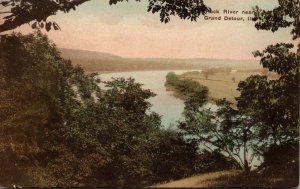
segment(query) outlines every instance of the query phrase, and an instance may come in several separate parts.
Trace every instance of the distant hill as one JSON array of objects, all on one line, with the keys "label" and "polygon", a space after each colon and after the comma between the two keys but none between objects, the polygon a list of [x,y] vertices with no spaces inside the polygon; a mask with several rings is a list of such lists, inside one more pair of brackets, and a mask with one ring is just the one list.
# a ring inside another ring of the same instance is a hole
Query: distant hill
[{"label": "distant hill", "polygon": [[211,67],[230,67],[234,69],[261,69],[258,62],[256,61],[230,60],[224,60],[202,59],[174,59],[152,58],[124,58],[113,54],[91,51],[82,50],[66,49],[59,49],[63,58],[71,60],[74,65],[79,65],[83,67],[86,71],[101,72],[111,72],[126,71],[149,70],[176,70],[183,69],[190,70],[205,69]]},{"label": "distant hill", "polygon": [[92,60],[90,59],[105,60],[103,59],[112,60],[118,60],[123,59],[119,56],[117,56],[112,54],[100,52],[94,51],[80,50],[70,49],[66,49],[60,48],[62,49],[59,49],[62,54],[62,56],[66,58],[83,59]]}]

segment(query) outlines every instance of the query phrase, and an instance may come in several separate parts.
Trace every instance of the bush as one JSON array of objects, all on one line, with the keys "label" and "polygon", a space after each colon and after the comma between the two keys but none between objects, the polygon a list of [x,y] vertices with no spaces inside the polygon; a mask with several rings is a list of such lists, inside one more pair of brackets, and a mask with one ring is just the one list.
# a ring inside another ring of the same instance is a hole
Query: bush
[{"label": "bush", "polygon": [[196,95],[197,96],[199,96],[199,94],[202,94],[206,100],[208,92],[208,88],[207,87],[200,84],[198,82],[186,79],[180,80],[177,75],[173,72],[169,72],[166,77],[166,84],[169,85],[170,85],[175,88],[176,92],[177,92],[182,96],[185,98],[190,98]]},{"label": "bush", "polygon": [[296,142],[286,142],[282,144],[278,145],[272,145],[263,155],[264,159],[264,163],[260,166],[265,168],[264,172],[269,174],[272,175],[283,175],[286,177],[297,177],[298,179],[299,173],[299,144],[296,140]]}]

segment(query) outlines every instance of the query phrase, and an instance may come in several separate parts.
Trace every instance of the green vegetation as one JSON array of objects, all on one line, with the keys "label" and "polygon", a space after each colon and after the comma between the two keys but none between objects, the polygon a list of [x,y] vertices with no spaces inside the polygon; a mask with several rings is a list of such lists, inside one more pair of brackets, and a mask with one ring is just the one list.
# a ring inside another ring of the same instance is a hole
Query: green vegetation
[{"label": "green vegetation", "polygon": [[[260,64],[270,72],[274,72],[279,76],[274,79],[270,79],[265,75],[252,75],[245,80],[239,82],[238,89],[240,96],[236,98],[237,104],[237,108],[232,108],[226,99],[218,100],[216,104],[220,107],[216,111],[204,110],[201,104],[194,103],[194,106],[185,106],[184,115],[185,119],[177,124],[185,135],[188,141],[197,142],[204,149],[211,151],[217,151],[239,164],[243,171],[242,179],[247,180],[256,177],[269,179],[262,179],[262,186],[266,183],[272,185],[271,178],[277,178],[287,185],[289,180],[293,187],[297,186],[299,182],[299,70],[300,49],[296,52],[292,51],[294,44],[277,43],[277,44],[268,46],[263,52],[256,51],[253,56],[261,58]],[[269,12],[258,10],[257,14],[260,21],[256,26],[258,29],[262,29],[275,31],[280,27],[284,27],[292,25],[296,28],[292,32],[294,40],[299,38],[299,26],[296,14],[295,12],[299,11],[299,4],[293,1],[281,1],[278,7],[274,9],[279,15],[273,14],[273,11]],[[255,157],[263,159],[263,163],[259,166],[257,170],[251,172],[251,162]],[[291,21],[279,20],[274,23],[273,16],[277,16],[282,15],[289,16]],[[227,182],[232,184],[233,179]],[[249,183],[245,186],[254,186]],[[291,8],[291,13],[286,12]],[[202,97],[197,100],[202,101]]]},{"label": "green vegetation", "polygon": [[[196,81],[202,85],[207,87],[209,89],[208,100],[214,103],[218,100],[225,98],[229,101],[235,105],[237,104],[236,97],[240,97],[240,92],[237,90],[239,81],[243,81],[252,75],[266,75],[262,73],[265,70],[261,68],[259,69],[247,69],[241,70],[243,69],[232,70],[235,72],[230,73],[231,71],[228,73],[227,69],[216,68],[211,70],[214,70],[214,74],[208,76],[208,78],[205,77],[205,71],[201,73],[197,72],[189,71],[177,76],[184,81],[184,79]],[[278,79],[279,75],[273,72],[268,72],[268,79],[273,80]]]},{"label": "green vegetation", "polygon": [[[236,167],[234,163],[217,152],[199,152],[197,144],[193,142],[187,142],[181,133],[170,130],[164,130],[161,125],[160,115],[149,111],[151,105],[147,100],[155,95],[150,90],[142,89],[142,84],[137,83],[131,78],[116,78],[109,82],[104,82],[105,90],[99,87],[100,81],[95,74],[86,75],[82,68],[72,66],[71,62],[62,59],[54,44],[50,43],[45,35],[39,32],[26,36],[18,34],[5,35],[1,37],[0,46],[0,87],[0,153],[0,184],[4,186],[18,185],[25,186],[146,186],[175,179],[179,179],[210,170],[220,170],[220,164],[226,168]],[[209,159],[215,160],[209,163]]]},{"label": "green vegetation", "polygon": [[[207,102],[208,88],[195,81],[183,79],[172,73],[167,74],[167,84],[175,88],[185,99],[184,120],[178,122],[178,131],[162,129],[160,116],[154,112],[150,112],[148,99],[155,95],[149,90],[144,89],[131,78],[116,78],[109,82],[104,82],[105,90],[99,87],[100,81],[95,74],[86,75],[81,67],[74,67],[71,62],[63,59],[55,46],[41,32],[24,36],[19,34],[3,35],[0,40],[0,184],[6,186],[16,185],[27,186],[147,186],[210,171],[241,169],[243,171],[218,172],[196,178],[183,181],[185,187],[191,186],[285,186],[296,187],[299,182],[299,69],[299,45],[297,53],[293,51],[294,44],[280,43],[268,46],[264,51],[254,53],[255,57],[260,57],[262,66],[269,71],[277,73],[278,77],[271,80],[265,75],[253,75],[238,83],[238,89],[240,96],[236,98],[237,104],[236,108],[232,108],[231,103],[225,99],[216,101],[219,108],[215,111],[204,109],[203,105]],[[1,6],[12,8],[1,27],[0,32],[8,30],[31,21],[37,21],[31,26],[49,29],[58,27],[56,23],[47,23],[46,18],[60,10],[67,12],[86,1],[20,1],[7,0],[1,2]],[[292,39],[299,39],[299,1],[280,0],[278,7],[270,11],[261,10],[257,7],[255,12],[257,29],[276,31],[282,27],[292,27]],[[149,0],[149,11],[160,12],[161,22],[169,22],[169,15],[177,15],[181,18],[195,20],[199,15],[209,11],[202,1],[195,3],[188,1],[176,1],[176,6],[170,1]],[[251,170],[251,163],[254,157],[261,158],[264,162],[255,170]],[[182,186],[179,182],[164,186]],[[111,0],[110,4],[114,4],[123,0]]]},{"label": "green vegetation", "polygon": [[203,110],[202,105],[186,106],[183,114],[185,118],[185,120],[179,123],[178,127],[183,130],[186,136],[193,136],[193,138],[188,140],[197,141],[205,149],[212,151],[217,150],[228,157],[239,165],[246,173],[250,171],[252,162],[257,154],[251,152],[257,151],[257,147],[262,145],[260,140],[256,138],[257,135],[255,126],[260,127],[254,123],[253,124],[252,118],[232,108],[230,103],[225,100],[221,100],[217,102],[218,107],[219,107],[217,111]]},{"label": "green vegetation", "polygon": [[[237,90],[239,82],[244,80],[248,77],[254,74],[259,74],[261,70],[253,70],[245,71],[247,70],[241,71],[238,70],[236,73],[231,73],[229,74],[223,71],[217,71],[214,75],[210,75],[206,80],[204,73],[199,73],[187,72],[177,76],[181,79],[193,80],[204,86],[206,86],[209,90],[208,97],[209,101],[213,102],[214,103],[218,100],[224,98],[225,98],[232,103],[236,105],[236,101],[235,97],[238,97],[241,93]],[[233,82],[233,77],[235,78],[235,82]]]},{"label": "green vegetation", "polygon": [[166,77],[166,81],[165,85],[170,88],[170,87],[175,90],[176,95],[186,100],[192,100],[192,98],[198,98],[203,99],[198,103],[203,103],[207,100],[208,88],[202,85],[201,85],[197,82],[187,79],[182,80],[173,72],[169,72]]},{"label": "green vegetation", "polygon": [[[16,28],[24,24],[30,23],[33,29],[38,28],[44,28],[48,31],[52,29],[58,30],[60,29],[57,23],[52,21],[47,20],[47,18],[60,12],[68,13],[71,10],[76,10],[77,6],[79,6],[91,0],[52,0],[34,1],[28,0],[24,1],[18,0],[4,0],[0,2],[0,6],[1,10],[5,10],[10,9],[10,11],[0,12],[0,14],[8,14],[3,18],[4,22],[0,26],[0,32],[11,30]],[[211,9],[205,5],[202,0],[195,3],[184,0],[177,0],[176,2],[172,2],[161,0],[148,0],[148,12],[155,13],[159,13],[160,21],[166,23],[170,21],[170,17],[175,15],[182,19],[188,19],[192,21],[196,21],[199,16],[203,15],[210,11]],[[108,2],[110,5],[119,3],[124,1],[122,0],[109,0]],[[138,2],[141,0],[135,0]]]}]

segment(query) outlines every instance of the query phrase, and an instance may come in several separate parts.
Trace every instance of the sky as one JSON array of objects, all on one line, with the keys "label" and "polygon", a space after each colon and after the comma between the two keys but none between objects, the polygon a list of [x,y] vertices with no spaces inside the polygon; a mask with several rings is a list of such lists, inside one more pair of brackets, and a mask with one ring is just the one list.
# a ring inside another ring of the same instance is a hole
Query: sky
[{"label": "sky", "polygon": [[[126,57],[137,58],[200,58],[223,59],[253,59],[252,52],[256,50],[262,50],[268,45],[280,42],[292,42],[292,38],[290,34],[290,29],[282,29],[277,32],[273,33],[269,31],[259,31],[255,29],[253,22],[245,20],[245,21],[206,20],[202,17],[196,22],[192,22],[188,20],[181,20],[176,17],[171,17],[170,23],[166,24],[160,22],[158,14],[147,13],[147,0],[142,0],[142,2],[137,2],[131,0],[110,6],[107,0],[92,0],[80,6],[75,10],[67,14],[60,13],[47,19],[50,21],[56,21],[59,25],[62,31],[55,31],[45,32],[54,43],[60,48],[77,49],[104,52]],[[242,10],[247,10],[251,11],[253,6],[258,5],[262,8],[266,9],[270,9],[276,6],[277,1],[271,0],[206,0],[205,3],[213,9],[221,12],[225,9],[239,11],[236,17],[243,17],[247,20],[247,15],[240,14]],[[25,33],[33,32],[29,25],[24,25],[13,31]],[[211,14],[207,16],[225,16],[224,14]],[[232,14],[227,16],[235,16]]]}]

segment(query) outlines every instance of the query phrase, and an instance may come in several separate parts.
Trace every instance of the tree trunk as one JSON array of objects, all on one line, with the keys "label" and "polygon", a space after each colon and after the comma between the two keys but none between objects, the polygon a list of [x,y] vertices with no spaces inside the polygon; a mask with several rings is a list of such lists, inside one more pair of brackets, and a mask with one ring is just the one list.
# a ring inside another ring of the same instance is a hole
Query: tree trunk
[{"label": "tree trunk", "polygon": [[250,172],[250,167],[247,160],[245,160],[244,165],[244,173],[249,174]]},{"label": "tree trunk", "polygon": [[244,130],[244,136],[243,138],[244,142],[243,140],[244,146],[243,145],[244,150],[243,148],[244,154],[244,171],[247,175],[250,171],[250,167],[247,159],[247,149],[246,151],[247,146],[246,148],[247,142],[247,132],[248,131]]}]

